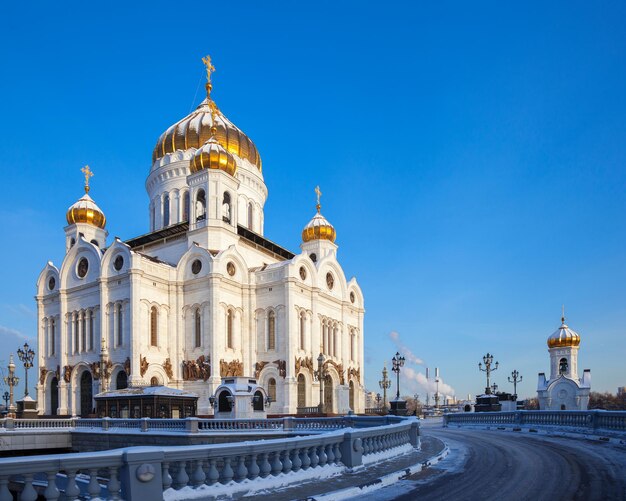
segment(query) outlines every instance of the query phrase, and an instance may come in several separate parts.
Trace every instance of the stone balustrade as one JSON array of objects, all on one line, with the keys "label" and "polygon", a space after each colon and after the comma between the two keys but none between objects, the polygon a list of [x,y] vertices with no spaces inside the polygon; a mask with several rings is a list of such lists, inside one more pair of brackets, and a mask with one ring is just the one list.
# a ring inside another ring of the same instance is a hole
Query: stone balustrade
[{"label": "stone balustrade", "polygon": [[[278,420],[290,429],[326,430],[306,436],[238,443],[173,447],[133,447],[102,452],[37,456],[0,459],[0,501],[13,500],[9,485],[20,486],[19,501],[35,501],[39,494],[48,500],[85,498],[139,500],[143,501],[163,499],[163,493],[169,489],[177,490],[187,487],[194,489],[217,484],[228,484],[234,489],[245,480],[252,480],[285,474],[284,483],[289,483],[289,476],[300,471],[332,465],[342,468],[352,468],[362,465],[368,457],[399,447],[419,447],[419,422],[414,418],[387,417],[377,418],[347,416],[343,418],[329,418],[311,419],[308,427],[304,422],[308,419],[288,418]],[[242,420],[252,424],[262,420]],[[190,423],[188,420],[163,420]],[[199,429],[201,420],[196,420]],[[179,423],[168,423],[177,427]]]},{"label": "stone balustrade", "polygon": [[605,430],[626,433],[626,411],[605,411],[601,410],[581,411],[530,411],[497,412],[444,414],[444,426],[453,425],[477,425],[544,426],[561,427],[593,431],[598,430]]}]

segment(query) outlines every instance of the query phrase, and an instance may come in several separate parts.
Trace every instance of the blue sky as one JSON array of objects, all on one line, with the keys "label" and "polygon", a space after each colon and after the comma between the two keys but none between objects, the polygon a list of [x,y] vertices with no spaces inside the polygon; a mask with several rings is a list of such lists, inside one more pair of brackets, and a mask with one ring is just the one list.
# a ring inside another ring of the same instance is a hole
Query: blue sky
[{"label": "blue sky", "polygon": [[[216,67],[213,96],[224,113],[253,139],[262,156],[269,198],[265,208],[266,237],[297,251],[302,227],[314,213],[314,185],[321,185],[323,213],[337,228],[340,259],[348,276],[356,275],[366,295],[366,384],[375,390],[383,365],[402,344],[429,367],[440,367],[442,378],[461,396],[481,391],[485,380],[476,365],[488,350],[501,362],[494,378],[501,388],[512,389],[505,378],[515,368],[525,377],[517,392],[522,396],[534,395],[538,371],[549,371],[546,339],[558,326],[562,303],[570,325],[583,336],[578,365],[592,370],[592,389],[612,392],[625,383],[626,267],[625,181],[626,93],[626,6],[621,2],[502,3],[498,2],[368,3],[364,2],[266,3],[149,2],[31,3],[22,7],[15,2],[4,6],[0,45],[2,113],[0,123],[0,227],[3,236],[0,299],[0,361],[35,333],[35,280],[48,259],[60,265],[64,249],[65,210],[82,194],[81,166],[89,164],[95,172],[91,194],[107,215],[110,237],[130,238],[148,231],[148,201],[144,186],[155,141],[165,128],[188,113],[202,98],[202,56],[210,52]],[[402,393],[426,391],[413,381],[404,380]],[[406,367],[423,372],[423,365],[412,363]]]}]

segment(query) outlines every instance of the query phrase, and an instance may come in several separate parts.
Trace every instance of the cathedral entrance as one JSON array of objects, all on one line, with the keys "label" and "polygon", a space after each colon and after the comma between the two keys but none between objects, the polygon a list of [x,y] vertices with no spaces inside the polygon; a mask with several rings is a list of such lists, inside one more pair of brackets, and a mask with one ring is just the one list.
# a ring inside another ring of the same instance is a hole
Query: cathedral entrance
[{"label": "cathedral entrance", "polygon": [[80,383],[80,417],[88,417],[92,412],[93,405],[92,404],[93,396],[92,379],[91,375],[89,371],[84,371],[81,376]]},{"label": "cathedral entrance", "polygon": [[122,370],[117,374],[116,381],[116,388],[117,390],[126,389],[128,386],[128,378],[126,372]]},{"label": "cathedral entrance", "polygon": [[349,386],[349,406],[352,411],[356,410],[355,409],[355,401],[354,403],[355,397],[355,390],[353,381],[350,381]]},{"label": "cathedral entrance", "polygon": [[326,413],[333,413],[333,385],[331,376],[326,376],[324,380],[324,409]]},{"label": "cathedral entrance", "polygon": [[297,398],[297,407],[302,408],[306,406],[306,380],[303,374],[298,375]]},{"label": "cathedral entrance", "polygon": [[50,415],[57,415],[58,403],[58,380],[55,376],[51,381],[50,390]]}]

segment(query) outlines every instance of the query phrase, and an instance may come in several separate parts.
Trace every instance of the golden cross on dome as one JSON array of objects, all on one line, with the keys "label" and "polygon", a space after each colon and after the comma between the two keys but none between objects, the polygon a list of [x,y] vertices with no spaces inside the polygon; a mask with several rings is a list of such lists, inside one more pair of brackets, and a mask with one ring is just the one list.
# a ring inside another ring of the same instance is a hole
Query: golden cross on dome
[{"label": "golden cross on dome", "polygon": [[564,307],[564,303],[562,306],[562,317],[561,319],[563,324],[565,322]]},{"label": "golden cross on dome", "polygon": [[215,71],[215,67],[213,65],[211,61],[211,57],[208,55],[202,58],[202,60],[206,69],[207,83],[206,85],[207,97],[209,96],[212,89],[211,78],[211,74]]},{"label": "golden cross on dome", "polygon": [[90,189],[89,183],[89,179],[95,174],[89,169],[91,168],[87,165],[81,169],[85,177],[85,184],[84,189],[85,187],[85,193],[88,193]]},{"label": "golden cross on dome", "polygon": [[320,199],[322,193],[320,189],[319,185],[315,187],[315,192],[317,196],[317,205],[316,205],[318,212],[319,212],[321,208]]}]

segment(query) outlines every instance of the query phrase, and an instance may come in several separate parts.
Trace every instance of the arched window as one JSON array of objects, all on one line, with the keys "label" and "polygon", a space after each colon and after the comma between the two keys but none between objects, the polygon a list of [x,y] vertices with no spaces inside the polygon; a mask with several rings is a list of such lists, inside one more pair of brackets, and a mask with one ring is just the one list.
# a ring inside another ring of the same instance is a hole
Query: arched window
[{"label": "arched window", "polygon": [[248,228],[252,231],[254,231],[253,220],[253,214],[254,216],[253,207],[253,203],[249,201],[248,206]]},{"label": "arched window", "polygon": [[322,320],[322,353],[327,354],[328,339],[326,320]]},{"label": "arched window", "polygon": [[299,334],[300,348],[301,350],[305,350],[305,335],[306,321],[305,312],[301,311],[300,314],[300,336]]},{"label": "arched window", "polygon": [[51,317],[50,322],[50,354],[53,355],[55,354],[55,319]]},{"label": "arched window", "polygon": [[200,189],[197,193],[196,198],[196,221],[206,220],[206,198],[204,190]]},{"label": "arched window", "polygon": [[190,199],[189,192],[187,191],[186,190],[183,196],[183,210],[182,221],[188,221],[189,219],[190,203]]},{"label": "arched window", "polygon": [[350,380],[349,385],[349,406],[352,411],[356,410],[355,409],[355,389],[354,382]]},{"label": "arched window", "polygon": [[117,303],[116,307],[117,319],[117,343],[116,341],[117,346],[123,346],[123,314],[122,303]]},{"label": "arched window", "polygon": [[233,322],[234,320],[233,315],[233,311],[229,309],[227,313],[227,333],[226,340],[227,348],[233,349]]},{"label": "arched window", "polygon": [[122,370],[117,374],[116,381],[116,389],[119,390],[124,389],[128,387],[128,379],[127,374],[126,372]]},{"label": "arched window", "polygon": [[566,358],[561,358],[559,362],[559,374],[566,374],[568,371],[568,362]]},{"label": "arched window", "polygon": [[81,351],[85,351],[87,350],[86,341],[86,312],[82,310],[81,315]]},{"label": "arched window", "polygon": [[155,205],[154,200],[151,204],[150,213],[150,217],[151,229],[153,232],[156,228],[156,221],[155,214],[156,210],[155,209]]},{"label": "arched window", "polygon": [[200,309],[196,307],[194,314],[194,344],[196,348],[201,347],[201,318]]},{"label": "arched window", "polygon": [[354,361],[355,359],[355,349],[356,337],[356,333],[354,329],[351,330],[350,343],[350,360]]},{"label": "arched window", "polygon": [[74,353],[78,353],[79,352],[80,340],[80,333],[79,328],[80,324],[79,321],[79,316],[78,312],[74,312]]},{"label": "arched window", "polygon": [[157,326],[158,318],[157,307],[153,306],[150,312],[150,346],[158,346],[158,331]]},{"label": "arched window", "polygon": [[253,406],[253,410],[256,411],[263,411],[264,409],[264,400],[263,395],[261,391],[257,390],[254,395]]},{"label": "arched window", "polygon": [[303,374],[299,374],[297,380],[297,407],[302,408],[306,406],[306,379]]},{"label": "arched window", "polygon": [[150,381],[150,385],[153,386],[159,386],[160,384],[159,379],[155,376],[153,376]]},{"label": "arched window", "polygon": [[276,381],[273,377],[268,380],[268,395],[271,399],[272,402],[276,402]]},{"label": "arched window", "polygon": [[336,357],[337,355],[338,334],[338,329],[336,326],[333,328],[332,339],[332,355]]},{"label": "arched window", "polygon": [[268,350],[276,350],[276,323],[275,314],[273,310],[268,313]]},{"label": "arched window", "polygon": [[163,199],[163,227],[169,226],[170,222],[170,199],[169,195],[166,194]]},{"label": "arched window", "polygon": [[222,213],[222,218],[224,222],[229,223],[231,222],[231,197],[229,192],[224,192],[223,196]]}]

